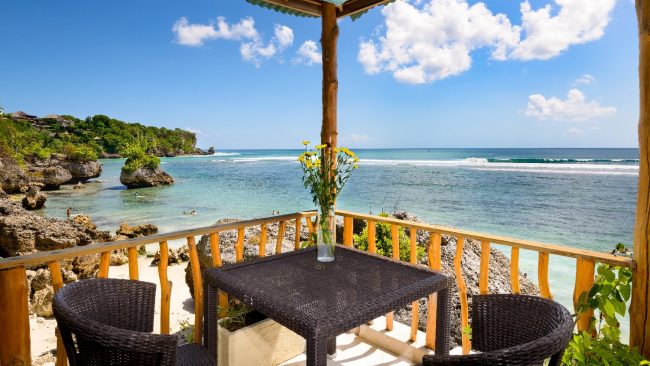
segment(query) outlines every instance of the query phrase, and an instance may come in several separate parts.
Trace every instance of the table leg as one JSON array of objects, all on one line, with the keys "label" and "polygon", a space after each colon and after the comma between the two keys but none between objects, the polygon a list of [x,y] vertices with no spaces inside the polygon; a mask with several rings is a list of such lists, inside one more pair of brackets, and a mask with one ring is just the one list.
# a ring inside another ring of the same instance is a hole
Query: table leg
[{"label": "table leg", "polygon": [[217,331],[218,313],[217,309],[218,297],[218,290],[206,283],[204,285],[204,309],[203,344],[208,350],[210,355],[215,359],[217,359],[218,344],[217,337]]},{"label": "table leg", "polygon": [[449,355],[450,341],[450,333],[449,329],[450,319],[450,306],[451,306],[448,288],[437,292],[437,307],[436,334],[435,355]]},{"label": "table leg", "polygon": [[327,354],[330,355],[335,355],[337,351],[336,350],[336,337],[332,337],[328,340],[327,345]]},{"label": "table leg", "polygon": [[327,366],[327,350],[329,341],[325,338],[321,337],[315,337],[311,338],[307,338],[306,363],[307,366]]}]

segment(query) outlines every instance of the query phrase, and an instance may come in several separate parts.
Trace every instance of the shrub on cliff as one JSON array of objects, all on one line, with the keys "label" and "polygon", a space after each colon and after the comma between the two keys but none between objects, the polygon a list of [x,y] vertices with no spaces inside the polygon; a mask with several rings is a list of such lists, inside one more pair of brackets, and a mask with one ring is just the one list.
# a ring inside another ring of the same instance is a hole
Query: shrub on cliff
[{"label": "shrub on cliff", "polygon": [[127,159],[123,168],[123,171],[127,173],[131,173],[135,171],[140,168],[145,168],[154,169],[158,168],[160,164],[160,160],[158,157],[151,155],[147,155],[144,148],[139,145],[133,145],[126,148],[121,151],[121,155]]},{"label": "shrub on cliff", "polygon": [[69,160],[77,162],[85,162],[94,161],[98,159],[98,154],[96,150],[91,147],[87,145],[82,145],[76,146],[72,144],[66,144],[63,148],[63,152]]}]

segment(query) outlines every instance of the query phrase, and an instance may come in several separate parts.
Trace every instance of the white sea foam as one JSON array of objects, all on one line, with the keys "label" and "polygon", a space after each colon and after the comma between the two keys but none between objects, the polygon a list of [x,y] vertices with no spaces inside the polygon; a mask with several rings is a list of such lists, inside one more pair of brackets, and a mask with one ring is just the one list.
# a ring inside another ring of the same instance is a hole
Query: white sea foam
[{"label": "white sea foam", "polygon": [[615,164],[577,163],[524,163],[502,162],[491,162],[484,158],[469,158],[461,160],[401,160],[379,159],[361,159],[360,165],[404,165],[438,167],[462,167],[481,170],[543,173],[570,174],[592,174],[615,175],[638,175],[639,165],[625,164]]},{"label": "white sea foam", "polygon": [[[619,164],[613,158],[610,163],[597,163],[592,159],[570,159],[574,162],[563,162],[568,159],[539,159],[547,162],[510,162],[506,160],[489,160],[485,158],[475,157],[453,160],[428,160],[406,159],[360,159],[360,166],[394,166],[405,165],[427,167],[454,168],[455,167],[488,171],[566,174],[623,175],[638,175],[639,168],[638,164]],[[235,163],[250,164],[260,162],[279,162],[296,161],[297,157],[293,156],[265,156],[267,157],[234,158],[226,161]]]}]

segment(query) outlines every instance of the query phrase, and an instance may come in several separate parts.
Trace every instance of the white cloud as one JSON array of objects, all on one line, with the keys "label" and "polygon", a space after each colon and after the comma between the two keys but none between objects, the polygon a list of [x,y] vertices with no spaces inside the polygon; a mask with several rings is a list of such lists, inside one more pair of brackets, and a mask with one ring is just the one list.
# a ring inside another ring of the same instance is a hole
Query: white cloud
[{"label": "white cloud", "polygon": [[568,135],[574,136],[581,135],[584,131],[578,128],[570,128],[567,132]]},{"label": "white cloud", "polygon": [[544,120],[550,119],[564,121],[582,121],[597,118],[606,117],[614,115],[617,111],[615,107],[602,106],[596,101],[589,101],[581,91],[577,89],[572,89],[568,92],[567,99],[563,100],[556,97],[547,98],[540,94],[530,95],[527,108],[525,112],[526,116]]},{"label": "white cloud", "polygon": [[176,36],[176,43],[187,46],[202,46],[207,40],[220,39],[230,40],[259,39],[259,34],[255,28],[253,19],[249,17],[243,19],[238,23],[229,25],[223,17],[218,17],[216,24],[212,23],[207,25],[201,24],[191,24],[186,17],[182,17],[173,24],[172,30]]},{"label": "white cloud", "polygon": [[596,80],[596,78],[589,74],[584,74],[573,82],[571,86],[588,85],[594,83]]},{"label": "white cloud", "polygon": [[521,3],[522,21],[522,28],[525,37],[512,52],[512,58],[523,60],[541,59],[545,60],[556,56],[573,45],[582,44],[599,39],[603,36],[605,28],[610,20],[610,15],[617,0],[554,0],[555,4],[560,7],[556,15],[551,15],[555,8],[550,4],[534,11],[528,1]]},{"label": "white cloud", "polygon": [[322,55],[316,42],[312,40],[308,40],[303,43],[296,53],[297,55],[294,60],[295,63],[300,63],[308,65],[321,64],[322,62]]},{"label": "white cloud", "polygon": [[[544,60],[558,55],[572,45],[585,43],[602,37],[616,0],[554,0],[555,6],[549,4],[537,10],[533,10],[528,0],[521,3],[521,25],[513,25],[505,14],[491,12],[484,3],[478,2],[470,6],[466,0],[405,0],[388,4],[382,10],[385,20],[385,33],[361,42],[358,59],[368,73],[391,72],[398,81],[415,84],[431,82],[468,71],[472,63],[471,53],[477,49],[488,48],[492,59],[501,61],[511,59],[527,60],[538,59]],[[552,14],[557,8],[557,14]]]},{"label": "white cloud", "polygon": [[216,23],[204,24],[191,24],[187,18],[183,17],[176,21],[172,29],[176,37],[176,42],[182,45],[195,47],[204,45],[205,41],[218,39],[236,41],[240,41],[240,54],[245,61],[250,62],[259,67],[264,60],[269,59],[277,55],[293,44],[294,38],[294,34],[292,29],[286,26],[276,24],[274,28],[274,34],[266,45],[260,34],[255,27],[255,22],[253,18],[249,17],[242,19],[238,23],[230,24],[222,17],[218,17]]}]

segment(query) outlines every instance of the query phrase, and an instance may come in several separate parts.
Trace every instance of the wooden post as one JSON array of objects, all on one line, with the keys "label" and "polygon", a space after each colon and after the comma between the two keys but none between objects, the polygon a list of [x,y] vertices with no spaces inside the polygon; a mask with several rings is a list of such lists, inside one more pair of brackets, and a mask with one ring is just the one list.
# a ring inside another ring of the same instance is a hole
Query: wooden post
[{"label": "wooden post", "polygon": [[337,45],[339,30],[337,22],[336,7],[334,4],[323,2],[322,7],[322,33],[321,37],[323,70],[322,101],[322,109],[323,115],[321,135],[321,143],[327,145],[330,154],[334,154],[333,149],[337,147],[337,98],[338,90],[337,67]]},{"label": "wooden post", "polygon": [[640,96],[640,116],[638,128],[638,133],[640,154],[636,219],[634,231],[634,256],[635,264],[632,299],[630,311],[630,345],[637,347],[645,357],[650,357],[650,303],[648,297],[650,290],[650,269],[648,265],[650,261],[650,173],[650,161],[649,157],[650,139],[650,117],[648,108],[650,107],[650,3],[644,0],[636,0],[636,6],[638,21],[639,45],[639,74]]},{"label": "wooden post", "polygon": [[26,268],[24,267],[17,267],[0,271],[0,365],[31,365],[31,353],[30,330],[28,306]]}]

